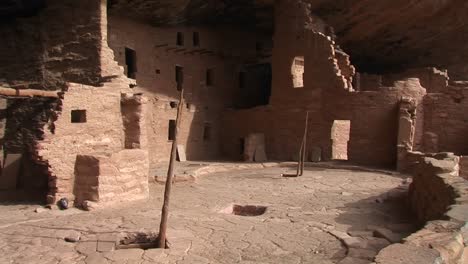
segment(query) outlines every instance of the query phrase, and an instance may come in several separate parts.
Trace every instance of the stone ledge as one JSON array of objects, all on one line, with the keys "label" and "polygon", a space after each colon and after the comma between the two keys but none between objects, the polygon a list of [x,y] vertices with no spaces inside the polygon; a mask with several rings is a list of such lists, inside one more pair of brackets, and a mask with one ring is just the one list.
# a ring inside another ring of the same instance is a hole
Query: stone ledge
[{"label": "stone ledge", "polygon": [[[235,163],[207,163],[199,164],[199,167],[193,169],[187,168],[180,172],[175,172],[174,178],[173,182],[191,182],[196,181],[198,177],[221,172],[252,169],[259,169],[275,167],[296,168],[297,166],[297,162],[285,162],[271,161],[273,162],[253,163],[241,163],[243,162]],[[337,169],[378,173],[390,175],[401,175],[401,173],[393,171],[365,167],[356,165],[331,162],[305,162],[305,167],[312,168]],[[166,179],[165,172],[162,171],[157,173],[157,175],[153,177],[157,183],[165,183]]]},{"label": "stone ledge", "polygon": [[[406,238],[404,244],[394,244],[380,251],[376,258],[376,264],[413,263],[433,263],[460,264],[464,263],[468,238],[468,182],[459,176],[459,157],[451,153],[431,154],[421,154],[416,164],[413,181],[410,192],[411,206],[426,223],[424,228]],[[440,215],[439,219],[434,219],[434,215]],[[437,197],[436,194],[440,194],[447,197]]]}]

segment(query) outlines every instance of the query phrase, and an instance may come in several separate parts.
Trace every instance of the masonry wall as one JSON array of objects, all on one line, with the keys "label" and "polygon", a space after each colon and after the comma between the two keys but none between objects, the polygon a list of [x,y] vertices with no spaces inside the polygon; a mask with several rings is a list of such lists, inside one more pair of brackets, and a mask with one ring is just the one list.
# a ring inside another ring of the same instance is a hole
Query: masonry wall
[{"label": "masonry wall", "polygon": [[[0,86],[46,90],[59,90],[66,89],[68,80],[93,85],[100,85],[103,81],[101,66],[100,48],[101,44],[101,29],[102,1],[85,0],[80,2],[68,0],[62,1],[50,0],[32,16],[27,18],[11,18],[0,23],[0,34],[2,41],[0,48]],[[44,130],[54,131],[53,122],[61,106],[60,100],[35,98],[8,99],[8,106],[5,112],[6,121],[4,144],[6,154],[11,153],[22,154],[20,174],[17,178],[21,183],[16,187],[30,191],[40,190],[47,191],[48,165],[37,156],[36,143],[44,138]]]},{"label": "masonry wall", "polygon": [[[33,17],[11,21],[9,25],[0,25],[0,32],[6,36],[7,45],[0,47],[0,53],[8,60],[17,49],[31,47],[30,53],[17,53],[22,56],[11,61],[11,67],[1,67],[0,75],[8,78],[2,80],[0,85],[24,88],[63,90],[63,97],[58,99],[9,99],[7,114],[7,127],[5,135],[5,146],[8,153],[23,153],[23,166],[38,179],[46,176],[48,191],[47,201],[51,204],[61,198],[67,198],[80,204],[85,201],[113,202],[148,197],[148,172],[149,168],[146,133],[146,121],[147,111],[146,100],[140,96],[134,97],[133,91],[129,90],[129,80],[123,75],[125,70],[114,61],[114,55],[107,43],[107,18],[106,1],[51,1]],[[128,128],[130,121],[140,128],[139,135],[129,135],[129,131],[124,129],[124,119]],[[122,109],[121,102],[129,98],[140,106],[132,109]],[[132,144],[132,149],[125,150],[125,140],[129,138],[134,139],[138,137],[138,144]],[[97,162],[92,166],[83,165],[83,159],[78,157],[89,157]],[[26,65],[30,67],[18,74],[13,73]],[[125,120],[124,112],[133,118]],[[27,181],[35,182],[32,178]]]},{"label": "masonry wall", "polygon": [[[466,100],[468,85],[466,81],[449,81],[450,72],[431,67],[426,68],[410,69],[402,73],[385,75],[360,75],[360,88],[367,91],[372,90],[369,86],[378,83],[391,87],[393,82],[402,78],[419,78],[421,86],[426,89],[427,93],[424,97],[421,103],[417,103],[416,114],[415,132],[412,150],[431,153],[444,152],[453,152],[459,155],[463,155],[468,151],[467,147],[468,143],[465,136],[468,131],[468,124],[464,115],[467,110],[468,104]],[[381,91],[380,88],[375,91]]]},{"label": "masonry wall", "polygon": [[402,244],[394,244],[382,250],[376,257],[375,262],[380,264],[395,263],[395,254],[401,254],[399,261],[410,263],[415,256],[422,259],[417,262],[432,263],[441,263],[456,264],[463,263],[466,258],[466,250],[468,234],[466,225],[467,197],[466,190],[468,186],[468,182],[457,175],[459,158],[451,153],[426,154],[420,153],[412,153],[418,161],[413,173],[413,181],[410,186],[409,197],[409,202],[413,212],[424,227],[406,238]]},{"label": "masonry wall", "polygon": [[79,1],[67,0],[63,1],[55,0],[48,0],[45,8],[39,10],[36,16],[28,18],[19,18],[0,24],[0,32],[3,44],[0,49],[0,79],[4,79],[0,83],[15,86],[22,88],[49,89],[54,90],[65,87],[65,81],[69,81],[93,85],[101,83],[100,57],[97,43],[100,43],[101,29],[100,11],[101,1],[89,0]]},{"label": "masonry wall", "polygon": [[[149,104],[150,108],[148,129],[150,156],[152,165],[168,160],[172,142],[168,138],[169,120],[175,119],[177,109],[174,105],[179,99],[175,74],[175,66],[182,66],[184,75],[183,81],[185,104],[183,108],[183,117],[179,132],[179,144],[185,145],[188,160],[200,160],[219,159],[220,155],[221,134],[224,130],[221,126],[221,117],[226,108],[233,107],[239,94],[239,73],[242,69],[243,62],[256,57],[256,42],[258,38],[254,34],[228,28],[211,29],[186,27],[182,28],[158,28],[117,17],[111,17],[109,21],[109,45],[113,50],[120,65],[125,66],[125,47],[136,51],[136,85],[134,92],[142,92],[151,98]],[[207,85],[206,80],[207,69],[212,69],[212,85]],[[184,35],[184,45],[176,45],[178,31]],[[195,46],[193,42],[193,35],[195,31],[199,34],[199,45]],[[203,137],[205,126],[209,126],[211,131],[209,139]]]},{"label": "masonry wall", "polygon": [[[351,128],[348,158],[353,162],[368,165],[390,167],[395,167],[397,156],[398,110],[399,103],[402,97],[414,98],[420,103],[426,91],[417,79],[407,79],[393,83],[391,88],[380,86],[365,92],[356,92],[353,88],[354,67],[350,64],[349,57],[342,51],[336,52],[333,39],[320,32],[325,29],[316,25],[312,18],[308,16],[304,6],[289,4],[280,9],[276,16],[273,56],[273,81],[270,105],[249,110],[228,112],[225,117],[223,126],[227,128],[223,147],[225,152],[232,158],[239,156],[239,139],[250,133],[264,133],[266,137],[266,151],[269,159],[291,160],[296,159],[304,129],[305,112],[309,111],[308,149],[321,148],[324,161],[331,159],[332,142],[331,131],[334,120],[351,120]],[[296,56],[303,56],[305,67],[304,71],[303,88],[294,88],[291,66]]]},{"label": "masonry wall", "polygon": [[[120,106],[121,98],[120,93],[114,91],[115,87],[110,86],[98,88],[79,84],[70,84],[68,91],[64,96],[62,103],[62,110],[54,124],[55,128],[54,133],[47,131],[44,140],[41,141],[39,147],[39,154],[43,160],[47,160],[50,167],[51,177],[49,180],[50,193],[54,193],[58,197],[67,197],[72,200],[73,196],[75,166],[77,155],[81,155],[97,153],[111,153],[120,151],[123,147],[123,123],[120,111]],[[82,123],[72,123],[72,119],[71,115],[74,110],[86,110],[86,122]]]},{"label": "masonry wall", "polygon": [[468,87],[461,87],[449,86],[447,93],[430,94],[425,98],[424,105],[425,112],[424,125],[424,129],[426,133],[431,133],[435,139],[431,141],[427,139],[425,148],[432,151],[453,152],[459,155],[463,155],[468,153],[468,140],[466,136],[468,132],[468,120],[465,113],[468,111]]}]

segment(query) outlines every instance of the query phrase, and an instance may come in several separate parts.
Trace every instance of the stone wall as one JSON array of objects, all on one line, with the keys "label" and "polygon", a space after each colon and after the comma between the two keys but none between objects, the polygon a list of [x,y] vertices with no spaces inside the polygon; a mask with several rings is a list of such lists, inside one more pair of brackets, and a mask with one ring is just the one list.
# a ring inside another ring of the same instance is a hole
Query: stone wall
[{"label": "stone wall", "polygon": [[101,40],[101,7],[102,1],[90,0],[78,1],[68,0],[63,1],[57,0],[48,0],[45,8],[38,11],[37,15],[29,18],[19,18],[0,24],[0,33],[3,45],[0,50],[0,83],[21,88],[50,89],[65,88],[67,81],[93,85],[99,85],[102,81],[100,55],[98,47]]},{"label": "stone wall", "polygon": [[[125,48],[130,48],[136,52],[136,71],[135,76],[137,85],[133,91],[145,93],[150,99],[149,108],[148,130],[150,157],[151,164],[155,165],[168,160],[172,142],[168,139],[169,121],[175,119],[177,110],[176,103],[179,99],[175,74],[175,66],[183,66],[183,84],[185,92],[185,104],[183,110],[178,142],[186,148],[188,160],[206,160],[219,158],[222,132],[221,121],[222,113],[226,108],[234,106],[237,99],[240,95],[238,75],[243,69],[243,61],[255,59],[257,55],[255,47],[258,41],[269,43],[266,38],[250,33],[231,28],[172,27],[170,28],[154,27],[118,17],[111,17],[109,21],[109,44],[112,48],[120,65],[126,67]],[[177,32],[183,35],[183,45],[177,45]],[[207,83],[207,70],[211,70],[212,84]],[[196,46],[193,42],[193,35],[197,31],[199,42]],[[210,130],[209,139],[203,136],[207,125]]]},{"label": "stone wall", "polygon": [[383,85],[390,85],[394,82],[406,78],[418,78],[420,81],[422,86],[426,89],[428,93],[442,93],[447,90],[448,82],[449,78],[447,70],[443,71],[433,67],[426,68],[409,69],[401,73],[395,74],[388,74],[382,76],[382,81]]},{"label": "stone wall", "polygon": [[460,161],[459,165],[460,169],[460,176],[468,180],[468,157],[466,156],[460,156]]},{"label": "stone wall", "polygon": [[[75,166],[74,183],[74,188],[73,193],[75,197],[74,204],[81,207],[88,208],[92,205],[96,206],[102,206],[106,204],[115,204],[117,203],[149,198],[148,177],[149,164],[147,151],[138,149],[131,150],[123,150],[110,155],[96,154],[77,155]],[[95,205],[93,203],[99,203]]]},{"label": "stone wall", "polygon": [[[416,117],[414,127],[414,138],[412,144],[412,150],[432,153],[443,152],[453,152],[459,155],[465,154],[468,150],[465,135],[468,131],[467,123],[463,113],[465,113],[468,107],[466,99],[468,88],[468,83],[465,81],[449,82],[449,72],[431,67],[427,68],[410,69],[398,74],[377,75],[359,74],[358,90],[363,90],[370,91],[372,86],[380,83],[384,86],[393,86],[394,82],[403,78],[419,78],[421,86],[425,88],[427,92],[422,101],[417,103],[416,108]],[[381,91],[380,88],[375,91]]]},{"label": "stone wall", "polygon": [[348,160],[348,144],[350,137],[350,121],[342,120],[335,120],[332,126],[331,133],[332,147],[332,151],[331,158],[334,160]]},{"label": "stone wall", "polygon": [[[18,19],[9,23],[11,27],[1,24],[0,31],[6,38],[7,44],[0,49],[5,58],[10,58],[17,47],[31,47],[30,53],[26,54],[6,67],[0,69],[1,85],[25,88],[63,90],[63,96],[58,99],[10,99],[7,111],[7,127],[5,135],[5,145],[8,153],[23,153],[23,174],[32,174],[37,180],[45,175],[48,182],[48,202],[52,203],[61,198],[66,198],[80,206],[86,201],[102,202],[115,202],[126,200],[140,199],[148,196],[148,176],[149,166],[147,148],[147,138],[146,118],[148,114],[146,100],[129,89],[129,80],[123,75],[124,71],[114,59],[114,55],[107,43],[107,18],[106,1],[59,1],[51,0],[39,13],[30,18]],[[18,67],[24,67],[31,66],[20,74],[14,74]],[[35,179],[21,175],[29,182],[34,182]],[[140,128],[133,132],[129,127]],[[135,107],[128,107],[130,100]]]},{"label": "stone wall", "polygon": [[421,263],[433,263],[462,264],[467,250],[465,249],[468,245],[468,229],[466,224],[468,220],[468,182],[459,176],[459,157],[449,153],[432,154],[432,155],[419,153],[418,158],[418,164],[415,168],[413,181],[410,187],[409,197],[411,207],[420,223],[425,223],[424,228],[405,239],[403,244],[395,244],[382,250],[376,258],[375,262],[381,264],[395,263],[395,256],[398,255],[400,260],[406,263],[417,260]]},{"label": "stone wall", "polygon": [[[223,127],[228,128],[223,135],[223,151],[230,158],[239,157],[239,141],[250,133],[265,133],[267,154],[270,159],[287,160],[294,160],[297,156],[304,129],[305,112],[310,111],[309,122],[308,149],[321,148],[324,161],[332,158],[331,130],[334,120],[348,120],[352,123],[348,148],[348,159],[353,162],[368,165],[394,167],[397,159],[398,107],[402,97],[412,98],[420,103],[426,92],[417,79],[411,78],[395,82],[389,87],[380,87],[361,92],[353,90],[354,67],[350,64],[349,57],[342,51],[336,52],[334,40],[310,26],[310,17],[302,12],[304,7],[292,5],[284,6],[289,12],[278,12],[276,19],[277,27],[274,35],[272,96],[268,106],[239,111],[228,111],[224,116]],[[303,88],[294,88],[294,77],[291,66],[297,56],[304,57]]]},{"label": "stone wall", "polygon": [[[51,176],[49,184],[50,192],[60,197],[64,196],[73,199],[70,195],[73,191],[73,187],[75,163],[77,155],[98,152],[110,153],[120,151],[123,147],[123,129],[122,119],[120,111],[120,93],[113,91],[113,87],[105,87],[99,88],[77,84],[70,84],[69,88],[62,101],[62,108],[57,120],[54,122],[55,130],[52,132],[46,131],[44,140],[41,141],[38,147],[40,149],[39,154],[43,160],[47,160],[50,167]],[[72,123],[72,111],[84,109],[86,121],[82,123]]]},{"label": "stone wall", "polygon": [[424,129],[425,133],[431,133],[426,135],[426,137],[431,137],[425,140],[424,149],[433,152],[443,152],[447,151],[456,153],[458,155],[463,155],[468,153],[468,139],[465,137],[468,132],[468,121],[465,114],[468,109],[468,85],[449,85],[446,93],[428,94],[424,101]]},{"label": "stone wall", "polygon": [[[79,187],[84,185],[76,175],[83,175],[83,170],[77,170],[77,162],[83,160],[76,157],[90,157],[86,160],[96,160],[95,184],[97,184],[100,197],[99,201],[104,198],[108,198],[109,193],[120,196],[124,199],[132,199],[125,196],[126,192],[120,191],[109,192],[103,196],[101,192],[103,188],[110,188],[102,186],[103,182],[110,185],[115,184],[115,188],[122,188],[121,183],[111,182],[104,177],[110,177],[109,171],[105,169],[103,164],[112,164],[116,169],[112,177],[119,178],[121,174],[124,179],[133,181],[138,179],[140,186],[147,186],[148,182],[147,143],[144,133],[140,134],[141,139],[138,144],[132,145],[133,151],[129,150],[122,152],[125,147],[126,137],[124,127],[124,117],[121,110],[122,97],[120,93],[127,90],[119,83],[106,83],[102,88],[70,83],[68,90],[62,101],[62,110],[54,124],[55,128],[53,132],[46,131],[45,137],[38,145],[39,155],[43,161],[47,161],[50,173],[49,186],[50,201],[65,197],[73,201],[76,194],[80,195],[84,194]],[[132,114],[138,115],[138,121],[133,124],[146,130],[143,113],[141,109]],[[78,122],[73,121],[73,113],[76,109],[84,113],[85,119]],[[141,187],[141,192],[147,194],[146,188]],[[140,155],[138,163],[134,157]],[[146,107],[142,101],[142,108]],[[133,178],[128,176],[133,174]]]}]

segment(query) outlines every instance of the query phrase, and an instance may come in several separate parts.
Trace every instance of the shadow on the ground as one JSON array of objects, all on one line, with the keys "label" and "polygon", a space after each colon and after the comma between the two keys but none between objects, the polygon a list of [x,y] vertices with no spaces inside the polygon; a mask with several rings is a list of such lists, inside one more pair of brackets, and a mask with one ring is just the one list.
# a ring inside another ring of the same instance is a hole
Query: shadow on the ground
[{"label": "shadow on the ground", "polygon": [[[407,185],[397,187],[379,195],[377,195],[353,202],[347,203],[343,207],[338,209],[342,211],[334,220],[339,224],[344,225],[349,227],[347,231],[348,235],[368,233],[372,235],[366,238],[373,238],[372,234],[375,228],[382,228],[404,238],[415,232],[422,227],[416,224],[415,217],[411,211],[409,205]],[[365,239],[366,237],[361,237]]]}]

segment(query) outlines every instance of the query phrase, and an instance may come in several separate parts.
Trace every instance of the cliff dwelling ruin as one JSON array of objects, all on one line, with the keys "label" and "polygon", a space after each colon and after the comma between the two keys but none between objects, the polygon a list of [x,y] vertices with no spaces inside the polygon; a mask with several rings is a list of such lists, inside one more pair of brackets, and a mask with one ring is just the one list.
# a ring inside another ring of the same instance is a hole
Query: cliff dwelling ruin
[{"label": "cliff dwelling ruin", "polygon": [[[441,263],[468,264],[468,4],[463,1],[408,0],[354,1],[299,0],[5,0],[0,2],[0,149],[0,263],[325,263],[354,264]],[[173,186],[167,238],[168,250],[150,247],[157,235],[165,186]],[[281,177],[297,171],[300,177]]]}]

